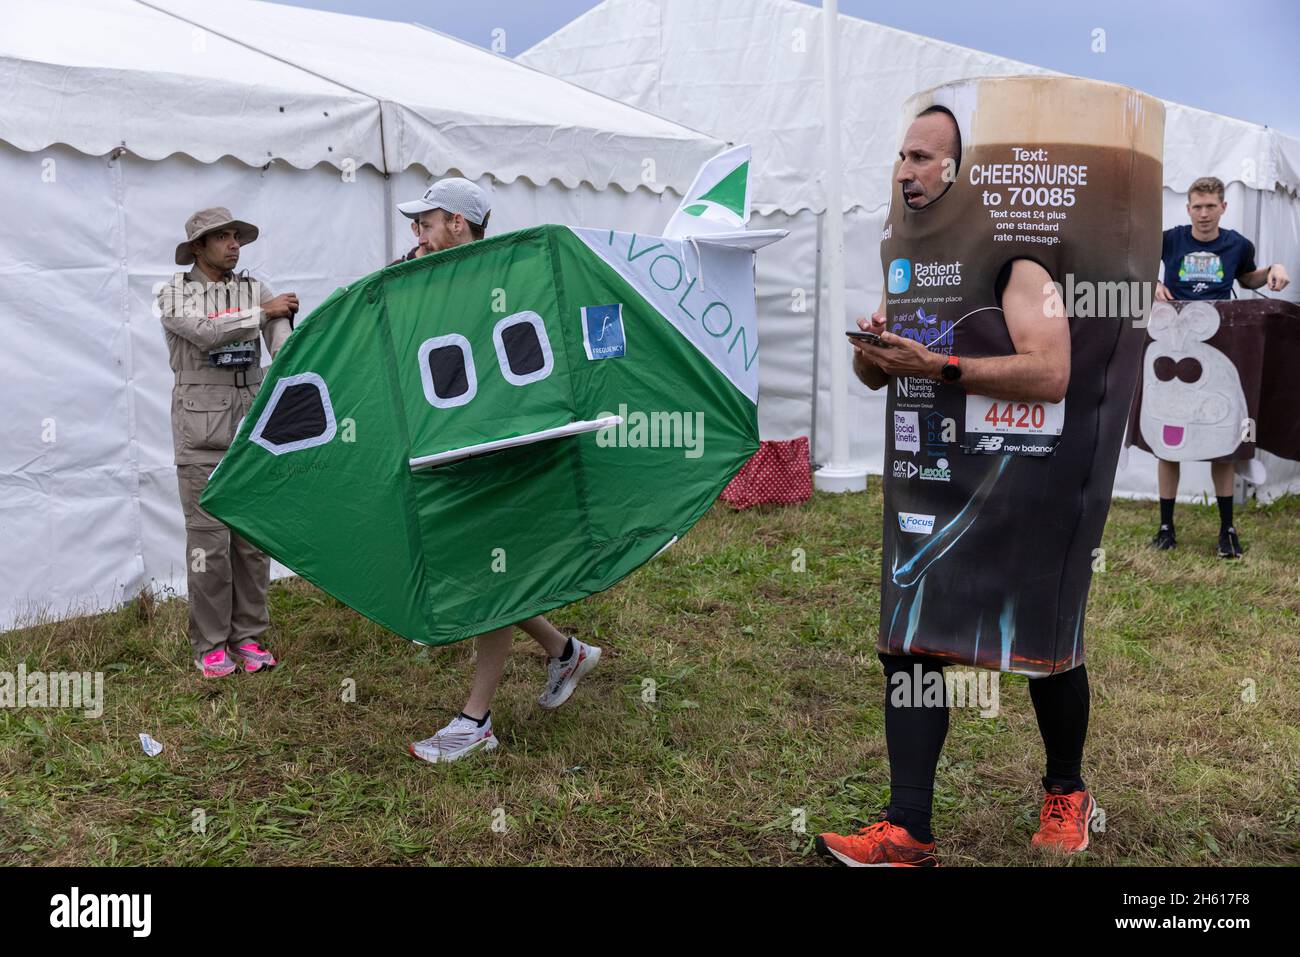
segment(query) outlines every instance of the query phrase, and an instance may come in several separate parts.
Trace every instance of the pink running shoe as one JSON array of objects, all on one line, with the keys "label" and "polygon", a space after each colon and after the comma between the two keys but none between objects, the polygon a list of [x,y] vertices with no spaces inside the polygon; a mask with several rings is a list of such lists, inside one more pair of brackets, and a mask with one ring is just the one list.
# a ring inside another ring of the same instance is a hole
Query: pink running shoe
[{"label": "pink running shoe", "polygon": [[261,646],[255,640],[247,640],[236,647],[234,651],[235,657],[241,661],[244,669],[248,673],[253,673],[266,668],[272,668],[276,666],[277,662],[271,652]]},{"label": "pink running shoe", "polygon": [[195,664],[201,671],[204,678],[215,678],[227,676],[235,671],[237,667],[236,663],[227,655],[224,648],[218,648],[205,655],[200,659],[196,659]]}]

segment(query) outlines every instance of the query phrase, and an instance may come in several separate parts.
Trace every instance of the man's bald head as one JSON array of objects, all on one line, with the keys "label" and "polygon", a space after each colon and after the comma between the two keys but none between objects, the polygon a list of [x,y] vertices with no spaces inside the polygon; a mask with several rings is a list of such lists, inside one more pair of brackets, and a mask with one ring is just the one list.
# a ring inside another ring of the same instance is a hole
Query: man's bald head
[{"label": "man's bald head", "polygon": [[931,107],[919,114],[907,130],[899,154],[901,160],[896,179],[901,188],[904,200],[912,209],[920,209],[932,202],[944,193],[953,180],[960,158],[960,135],[955,119],[947,110],[939,107]]}]

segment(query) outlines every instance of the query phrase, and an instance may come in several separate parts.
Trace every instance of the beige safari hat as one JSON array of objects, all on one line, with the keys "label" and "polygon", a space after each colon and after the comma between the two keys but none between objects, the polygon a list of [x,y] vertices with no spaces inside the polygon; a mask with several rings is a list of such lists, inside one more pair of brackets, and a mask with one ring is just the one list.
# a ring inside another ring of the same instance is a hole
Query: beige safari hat
[{"label": "beige safari hat", "polygon": [[176,246],[175,261],[177,265],[191,265],[195,260],[189,244],[216,230],[233,227],[241,233],[241,245],[247,245],[255,241],[259,234],[258,228],[247,222],[234,219],[229,210],[223,207],[214,207],[197,211],[188,218],[185,226],[187,239]]}]

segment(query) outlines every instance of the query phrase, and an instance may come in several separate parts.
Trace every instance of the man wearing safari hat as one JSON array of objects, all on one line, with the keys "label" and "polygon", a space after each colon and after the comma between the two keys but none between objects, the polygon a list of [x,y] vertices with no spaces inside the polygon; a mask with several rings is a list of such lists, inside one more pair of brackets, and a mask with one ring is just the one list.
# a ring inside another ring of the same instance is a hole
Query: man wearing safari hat
[{"label": "man wearing safari hat", "polygon": [[[473,682],[464,707],[449,723],[426,739],[409,744],[410,754],[431,763],[450,762],[498,746],[491,719],[491,705],[513,642],[513,625],[475,636],[475,661]],[[420,244],[406,259],[431,254],[483,239],[491,210],[487,194],[473,182],[456,176],[433,183],[420,199],[398,205],[398,210],[411,219]],[[568,701],[579,682],[599,660],[601,649],[562,634],[545,617],[538,615],[516,624],[545,650],[548,658],[547,684],[537,702],[545,710],[554,710]]]},{"label": "man wearing safari hat", "polygon": [[179,490],[185,520],[190,639],[196,665],[206,678],[223,677],[240,668],[251,673],[276,664],[274,656],[258,642],[269,624],[266,598],[269,581],[269,558],[197,505],[211,474],[232,442],[237,425],[249,409],[262,379],[260,333],[272,357],[288,337],[299,302],[294,292],[275,296],[268,286],[244,272],[235,274],[241,247],[258,239],[258,227],[234,218],[227,209],[218,207],[196,211],[186,222],[186,239],[175,247],[175,264],[192,268],[176,274],[158,291],[156,304],[165,332],[174,378],[171,414]]}]

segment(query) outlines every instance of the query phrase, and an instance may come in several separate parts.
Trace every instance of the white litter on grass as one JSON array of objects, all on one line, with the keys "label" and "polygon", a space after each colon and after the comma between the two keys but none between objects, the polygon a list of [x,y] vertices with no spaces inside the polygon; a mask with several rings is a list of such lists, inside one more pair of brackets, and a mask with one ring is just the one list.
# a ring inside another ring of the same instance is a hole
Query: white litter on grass
[{"label": "white litter on grass", "polygon": [[145,754],[149,756],[157,756],[162,752],[164,747],[162,743],[152,738],[149,734],[141,732],[139,735],[141,746]]}]

